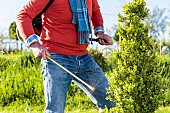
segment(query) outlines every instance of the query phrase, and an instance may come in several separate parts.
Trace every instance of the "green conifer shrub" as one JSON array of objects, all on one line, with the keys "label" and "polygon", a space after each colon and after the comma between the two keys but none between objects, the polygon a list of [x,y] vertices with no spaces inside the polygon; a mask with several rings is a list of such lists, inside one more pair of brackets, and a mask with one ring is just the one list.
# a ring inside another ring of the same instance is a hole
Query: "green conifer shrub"
[{"label": "green conifer shrub", "polygon": [[130,3],[123,5],[124,10],[124,14],[119,14],[118,21],[119,21],[118,26],[118,34],[121,39],[119,42],[120,49],[115,52],[117,60],[117,64],[118,64],[117,68],[113,70],[113,74],[110,79],[110,83],[112,87],[107,92],[111,95],[110,98],[111,100],[116,101],[117,105],[111,110],[117,113],[153,113],[158,107],[161,99],[163,99],[163,93],[161,79],[161,75],[155,71],[159,68],[155,61],[156,56],[148,36],[148,28],[144,25],[144,20],[148,15],[149,11],[146,7],[146,4],[144,0],[134,0]]}]

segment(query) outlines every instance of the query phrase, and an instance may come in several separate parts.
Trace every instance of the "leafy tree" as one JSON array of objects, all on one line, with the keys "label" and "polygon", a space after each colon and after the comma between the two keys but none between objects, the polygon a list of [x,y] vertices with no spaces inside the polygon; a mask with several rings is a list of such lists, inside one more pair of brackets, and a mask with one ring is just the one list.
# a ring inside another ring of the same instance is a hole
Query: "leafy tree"
[{"label": "leafy tree", "polygon": [[124,10],[124,14],[119,14],[118,21],[119,21],[118,26],[118,34],[121,39],[119,42],[120,50],[115,51],[118,67],[113,70],[113,74],[110,78],[110,83],[112,87],[107,91],[111,95],[109,98],[114,101],[116,101],[117,105],[115,108],[111,109],[111,111],[119,113],[153,113],[158,106],[163,94],[161,80],[161,75],[155,72],[158,68],[156,61],[156,56],[152,44],[148,35],[148,28],[144,21],[147,17],[150,11],[146,7],[146,2],[143,0],[134,0],[130,3],[123,5]]},{"label": "leafy tree", "polygon": [[166,31],[167,21],[168,17],[166,16],[165,15],[165,11],[167,10],[163,9],[159,9],[158,7],[155,7],[152,13],[151,11],[147,19],[146,18],[147,25],[148,23],[149,35],[152,36],[154,38],[161,38],[165,32]]},{"label": "leafy tree", "polygon": [[12,23],[11,24],[9,28],[9,36],[11,39],[15,39],[18,40],[16,33],[16,23],[14,22]]},{"label": "leafy tree", "polygon": [[[149,32],[149,36],[150,36],[156,39],[155,42],[156,40],[158,45],[155,45],[156,48],[155,48],[157,52],[159,52],[161,56],[162,52],[162,48],[164,45],[165,41],[165,37],[164,35],[166,30],[167,24],[167,22],[168,16],[165,15],[165,11],[167,10],[163,9],[160,9],[157,7],[155,7],[152,13],[151,11],[147,19],[146,20],[148,26]],[[160,47],[157,47],[158,46]]]}]

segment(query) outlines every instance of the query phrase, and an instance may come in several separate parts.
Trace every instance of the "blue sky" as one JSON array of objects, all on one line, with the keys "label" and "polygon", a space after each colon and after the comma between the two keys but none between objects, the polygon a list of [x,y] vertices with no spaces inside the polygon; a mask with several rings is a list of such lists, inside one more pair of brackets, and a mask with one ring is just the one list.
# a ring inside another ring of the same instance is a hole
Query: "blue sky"
[{"label": "blue sky", "polygon": [[[7,34],[8,32],[9,27],[11,23],[15,21],[16,15],[18,11],[19,11],[22,6],[27,0],[1,0],[0,7],[0,34]],[[117,14],[122,11],[122,5],[131,1],[133,0],[98,0],[99,3],[101,8],[101,11],[103,15],[104,22],[105,28],[106,28],[110,29],[113,25],[117,24]],[[162,9],[165,8],[170,11],[170,0],[145,0],[147,4],[147,7],[152,10],[153,8],[157,6]]]}]

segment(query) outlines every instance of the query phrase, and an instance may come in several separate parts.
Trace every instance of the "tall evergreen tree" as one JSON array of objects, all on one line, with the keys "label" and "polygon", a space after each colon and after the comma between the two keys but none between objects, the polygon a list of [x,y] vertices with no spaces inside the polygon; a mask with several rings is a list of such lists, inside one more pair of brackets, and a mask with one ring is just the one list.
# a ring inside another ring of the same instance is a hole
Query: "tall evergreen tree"
[{"label": "tall evergreen tree", "polygon": [[16,32],[16,23],[14,22],[12,22],[9,28],[9,36],[11,39],[15,39],[18,40]]},{"label": "tall evergreen tree", "polygon": [[115,54],[118,61],[118,67],[113,70],[113,74],[110,79],[110,83],[112,87],[108,91],[108,93],[111,94],[110,99],[117,102],[117,106],[111,110],[117,113],[153,113],[158,106],[159,106],[159,102],[162,96],[161,83],[161,76],[156,73],[157,66],[155,62],[156,56],[153,50],[152,45],[148,36],[148,29],[144,21],[148,15],[149,11],[146,7],[146,2],[143,0],[134,0],[130,3],[123,5],[124,10],[124,14],[119,14],[118,22],[118,35],[120,38],[119,42],[120,50],[117,50]]}]

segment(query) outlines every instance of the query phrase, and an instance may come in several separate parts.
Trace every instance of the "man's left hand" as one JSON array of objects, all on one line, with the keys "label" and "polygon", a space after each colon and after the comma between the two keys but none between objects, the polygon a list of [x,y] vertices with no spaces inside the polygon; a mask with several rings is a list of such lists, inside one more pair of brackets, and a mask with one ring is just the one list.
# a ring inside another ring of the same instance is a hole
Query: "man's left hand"
[{"label": "man's left hand", "polygon": [[112,45],[113,43],[112,37],[106,34],[99,34],[98,37],[99,39],[98,43],[102,45]]}]

